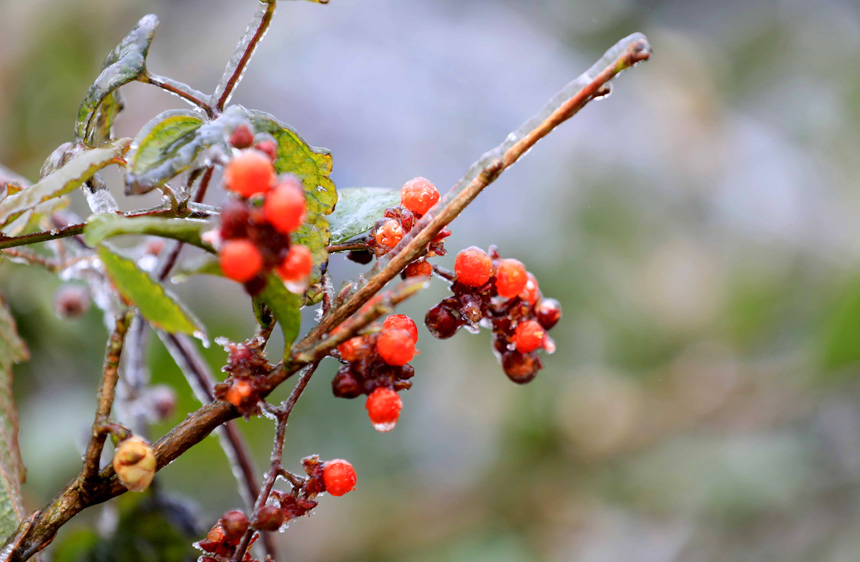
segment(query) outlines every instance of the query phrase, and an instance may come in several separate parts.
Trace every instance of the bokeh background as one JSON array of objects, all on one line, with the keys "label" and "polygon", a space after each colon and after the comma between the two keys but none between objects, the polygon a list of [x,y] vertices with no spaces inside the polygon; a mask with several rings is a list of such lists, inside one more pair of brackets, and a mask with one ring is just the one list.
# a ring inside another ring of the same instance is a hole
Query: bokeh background
[{"label": "bokeh background", "polygon": [[[454,223],[446,266],[462,246],[498,244],[503,255],[521,258],[538,275],[544,294],[561,300],[565,317],[553,332],[559,347],[535,382],[518,388],[506,379],[490,350],[489,336],[461,333],[447,342],[435,342],[422,327],[416,377],[397,430],[385,435],[372,431],[361,402],[333,399],[329,387],[333,361],[313,381],[289,424],[285,461],[294,471],[305,454],[351,459],[359,473],[358,491],[341,498],[325,498],[313,517],[295,521],[280,539],[284,560],[301,561],[854,561],[860,551],[860,198],[860,5],[850,0],[637,1],[531,0],[333,0],[329,6],[285,1],[233,101],[277,114],[313,144],[332,149],[337,186],[398,186],[417,174],[449,187],[482,152],[495,145],[619,39],[637,30],[649,35],[655,59],[620,78],[610,99],[595,104],[546,139],[491,187]],[[149,57],[150,70],[211,90],[256,4],[224,0],[29,0],[0,0],[0,162],[33,179],[50,150],[70,139],[78,105],[108,51],[144,13],[155,12],[162,21]],[[40,506],[76,473],[92,410],[106,332],[97,310],[72,323],[53,316],[51,296],[60,282],[47,274],[3,263],[0,281],[34,357],[16,370],[28,504]],[[192,506],[204,527],[241,501],[216,439],[211,437],[159,474],[159,490]],[[240,340],[252,332],[252,318],[240,287],[218,280],[200,279],[176,288],[213,334]],[[124,89],[127,107],[117,123],[120,136],[132,136],[153,115],[183,102],[137,83]],[[172,419],[151,429],[156,438],[198,405],[159,341],[150,342],[152,377],[177,389],[181,402]],[[116,506],[84,513],[63,530],[58,545],[90,526],[110,537]],[[273,434],[269,420],[241,423],[262,469]],[[402,310],[417,319],[446,293],[437,282]],[[335,257],[331,268],[338,280],[357,275],[361,269]],[[225,354],[215,346],[205,352],[217,372]],[[157,560],[152,552],[123,559]]]}]

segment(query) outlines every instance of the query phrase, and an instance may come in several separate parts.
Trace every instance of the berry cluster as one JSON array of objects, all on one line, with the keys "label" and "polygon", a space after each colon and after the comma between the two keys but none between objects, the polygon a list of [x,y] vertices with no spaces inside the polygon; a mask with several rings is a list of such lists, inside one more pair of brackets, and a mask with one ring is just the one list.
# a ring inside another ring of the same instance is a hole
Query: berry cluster
[{"label": "berry cluster", "polygon": [[[200,562],[216,562],[220,560],[231,559],[243,536],[251,529],[258,531],[272,532],[280,530],[290,520],[306,515],[319,504],[313,499],[320,493],[327,492],[335,496],[341,496],[353,490],[357,481],[355,470],[349,462],[342,459],[321,462],[316,454],[301,460],[307,478],[290,475],[294,481],[292,490],[288,492],[277,490],[271,492],[272,502],[257,509],[252,521],[241,510],[232,510],[225,513],[207,534],[206,538],[196,543],[196,547],[208,554],[200,557]],[[256,562],[247,551],[242,562]]]},{"label": "berry cluster", "polygon": [[[313,267],[313,256],[307,247],[290,243],[290,234],[296,231],[305,220],[306,208],[304,189],[297,177],[290,175],[276,176],[272,156],[260,149],[270,148],[265,140],[251,148],[238,151],[224,169],[224,186],[237,196],[225,203],[222,208],[220,229],[218,233],[220,267],[226,277],[245,284],[246,290],[254,296],[265,287],[265,275],[272,270],[295,292],[302,292]],[[230,138],[243,146],[247,140],[238,128]]]},{"label": "berry cluster", "polygon": [[230,403],[235,406],[246,419],[252,415],[257,415],[261,413],[259,405],[261,394],[267,387],[267,377],[271,368],[263,353],[264,341],[256,339],[242,343],[222,342],[228,353],[227,364],[221,369],[229,374],[225,382],[214,385],[214,394],[216,398]]},{"label": "berry cluster", "polygon": [[411,388],[412,384],[410,380],[414,375],[414,368],[408,364],[417,353],[416,348],[418,334],[415,322],[405,315],[397,314],[386,318],[380,331],[354,337],[337,346],[337,355],[344,364],[338,371],[332,382],[333,395],[344,398],[355,398],[363,394],[368,396],[366,406],[371,423],[377,431],[386,432],[394,428],[399,418],[402,402],[397,392]]},{"label": "berry cluster", "polygon": [[492,329],[494,350],[500,357],[504,371],[512,381],[522,384],[532,381],[543,365],[537,353],[540,348],[552,353],[556,346],[546,332],[558,322],[561,316],[559,301],[542,297],[537,280],[519,260],[501,259],[496,248],[491,246],[489,254],[476,246],[460,251],[455,262],[455,277],[451,287],[453,295],[446,298],[429,310],[425,318],[425,324],[430,332],[439,339],[451,338],[462,326],[474,334],[484,327]]},{"label": "berry cluster", "polygon": [[[378,257],[390,252],[415,225],[419,219],[431,209],[440,199],[439,191],[430,181],[422,177],[416,177],[406,182],[401,189],[401,206],[386,208],[382,218],[377,220],[369,235],[368,248]],[[403,273],[404,277],[429,276],[432,272],[432,266],[426,262],[426,258],[445,255],[444,239],[452,234],[446,228],[429,244],[426,255],[410,264]],[[353,255],[352,259],[361,262],[363,257],[366,261],[370,259],[366,252],[360,252],[365,255]]]}]

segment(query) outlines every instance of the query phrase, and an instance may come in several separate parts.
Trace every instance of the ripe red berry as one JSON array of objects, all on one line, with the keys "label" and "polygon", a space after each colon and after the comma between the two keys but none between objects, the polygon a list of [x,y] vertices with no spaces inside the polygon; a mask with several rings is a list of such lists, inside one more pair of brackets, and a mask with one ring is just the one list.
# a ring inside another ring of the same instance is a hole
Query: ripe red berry
[{"label": "ripe red berry", "polygon": [[499,262],[496,273],[495,285],[498,295],[503,298],[508,299],[515,297],[525,288],[528,280],[526,268],[520,261],[513,259],[504,259]]},{"label": "ripe red berry", "polygon": [[542,326],[537,321],[531,320],[518,323],[515,330],[514,337],[514,342],[517,350],[524,353],[528,353],[537,350],[542,346],[546,332]]},{"label": "ripe red berry", "polygon": [[285,521],[285,517],[282,510],[278,507],[274,505],[265,505],[258,510],[254,523],[255,528],[262,531],[278,531]]},{"label": "ripe red berry", "polygon": [[396,426],[402,407],[402,401],[399,395],[393,390],[389,388],[381,387],[374,390],[368,397],[366,403],[366,407],[370,419],[375,429],[381,432],[387,432],[391,430]]},{"label": "ripe red berry", "polygon": [[528,303],[529,305],[534,306],[540,297],[539,285],[537,279],[531,272],[527,274],[528,279],[524,289],[519,293],[519,298]]},{"label": "ripe red berry", "polygon": [[222,272],[227,278],[244,283],[255,277],[263,269],[263,259],[259,251],[254,244],[247,240],[237,239],[224,242],[219,252],[219,262]]},{"label": "ripe red berry", "polygon": [[538,322],[547,330],[548,330],[555,326],[560,319],[562,314],[560,303],[556,299],[544,298],[538,304],[535,310]]},{"label": "ripe red berry", "polygon": [[402,366],[411,361],[415,354],[415,341],[411,333],[407,330],[396,328],[391,329],[385,329],[381,332],[377,341],[377,350],[381,358],[388,364],[394,366]]},{"label": "ripe red berry", "polygon": [[272,162],[266,155],[257,150],[250,149],[242,151],[234,157],[226,167],[224,173],[225,187],[247,198],[259,193],[266,193],[275,181],[275,174]]},{"label": "ripe red berry", "polygon": [[490,278],[493,274],[493,266],[492,261],[488,255],[482,249],[472,246],[459,252],[455,261],[455,272],[458,282],[464,285],[476,287],[484,285]]},{"label": "ripe red berry", "polygon": [[288,234],[298,229],[304,221],[306,208],[304,190],[300,183],[294,178],[289,178],[276,185],[266,196],[264,207],[265,218],[279,233]]},{"label": "ripe red berry", "polygon": [[334,496],[341,496],[355,489],[357,480],[356,473],[352,465],[348,461],[341,459],[335,459],[325,463],[323,474],[323,478],[326,491]]},{"label": "ripe red berry", "polygon": [[240,539],[249,528],[250,523],[246,515],[241,510],[232,510],[224,513],[221,518],[220,522],[223,528],[226,540],[234,541]]},{"label": "ripe red berry", "polygon": [[417,326],[413,320],[407,316],[402,314],[394,314],[396,315],[391,315],[386,318],[383,324],[383,329],[402,329],[408,331],[412,338],[413,342],[417,344],[418,336]]},{"label": "ripe red berry", "polygon": [[432,182],[422,177],[416,177],[406,182],[401,189],[401,202],[402,206],[418,215],[423,215],[439,201],[440,197],[439,192]]},{"label": "ripe red berry", "polygon": [[277,274],[285,281],[290,282],[299,282],[305,280],[310,274],[313,269],[313,257],[311,252],[306,246],[298,245],[292,245],[289,250],[285,259],[276,269]]},{"label": "ripe red berry", "polygon": [[387,219],[378,227],[375,236],[375,240],[379,245],[390,248],[394,248],[403,238],[405,231],[399,222],[393,219]]},{"label": "ripe red berry", "polygon": [[433,275],[433,267],[429,262],[422,260],[411,262],[404,270],[404,276],[408,278]]},{"label": "ripe red berry", "polygon": [[369,354],[371,350],[370,345],[366,338],[362,336],[357,336],[347,340],[338,346],[338,350],[343,360],[351,363],[359,360]]},{"label": "ripe red berry", "polygon": [[229,141],[230,145],[236,148],[240,149],[249,148],[253,143],[254,139],[254,135],[248,124],[242,123],[234,129],[230,136]]}]

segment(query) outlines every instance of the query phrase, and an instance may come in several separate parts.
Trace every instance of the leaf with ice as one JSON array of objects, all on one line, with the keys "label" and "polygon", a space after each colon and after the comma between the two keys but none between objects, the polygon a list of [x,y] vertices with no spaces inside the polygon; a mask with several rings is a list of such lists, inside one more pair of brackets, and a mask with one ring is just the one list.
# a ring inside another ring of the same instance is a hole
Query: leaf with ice
[{"label": "leaf with ice", "polygon": [[93,247],[108,238],[121,235],[135,234],[153,235],[178,240],[210,251],[214,251],[211,246],[202,240],[201,232],[210,224],[206,221],[183,218],[167,218],[147,216],[129,217],[113,214],[96,214],[89,217],[84,230],[84,240]]},{"label": "leaf with ice", "polygon": [[331,243],[335,244],[343,242],[372,228],[376,220],[382,217],[386,208],[400,205],[400,192],[396,189],[377,187],[356,187],[338,190],[338,203],[333,213],[327,217],[329,223],[331,227]]},{"label": "leaf with ice", "polygon": [[262,325],[266,324],[267,319],[260,317],[263,310],[259,303],[264,303],[276,321],[280,324],[285,343],[284,354],[285,358],[289,357],[292,344],[298,336],[301,324],[300,308],[302,304],[302,296],[294,294],[287,289],[282,281],[275,274],[268,274],[265,289],[255,298],[256,302],[254,308]]}]

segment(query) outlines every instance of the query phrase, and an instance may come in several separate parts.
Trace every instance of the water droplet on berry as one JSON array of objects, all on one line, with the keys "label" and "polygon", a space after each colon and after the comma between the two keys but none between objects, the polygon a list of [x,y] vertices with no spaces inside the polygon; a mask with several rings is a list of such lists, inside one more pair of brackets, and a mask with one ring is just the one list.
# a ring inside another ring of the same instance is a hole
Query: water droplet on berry
[{"label": "water droplet on berry", "polygon": [[382,423],[374,423],[372,424],[375,430],[379,431],[384,433],[393,430],[397,423],[396,420],[392,422]]},{"label": "water droplet on berry", "polygon": [[477,334],[480,333],[480,326],[477,324],[471,324],[467,323],[463,326],[467,331],[473,334]]}]

